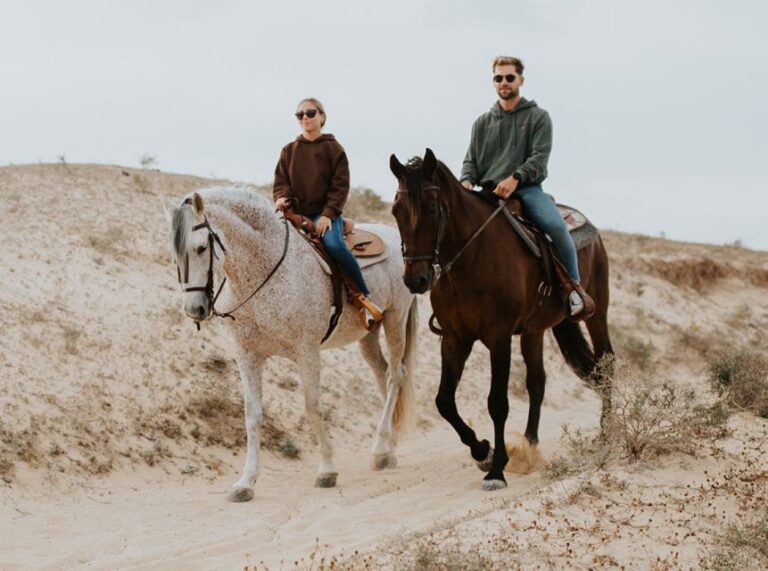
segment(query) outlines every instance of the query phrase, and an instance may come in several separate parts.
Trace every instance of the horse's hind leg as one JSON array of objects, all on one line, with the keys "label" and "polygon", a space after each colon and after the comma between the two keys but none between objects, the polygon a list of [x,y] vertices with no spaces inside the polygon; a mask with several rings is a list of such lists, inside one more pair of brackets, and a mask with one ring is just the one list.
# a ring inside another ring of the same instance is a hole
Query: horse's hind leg
[{"label": "horse's hind leg", "polygon": [[607,320],[607,308],[600,305],[594,316],[585,322],[588,331],[592,342],[598,367],[592,376],[595,387],[601,399],[601,415],[600,420],[601,432],[605,424],[606,419],[611,409],[611,381],[613,370],[613,363],[612,359],[613,351],[609,336]]},{"label": "horse's hind leg", "polygon": [[609,266],[608,256],[601,238],[594,243],[594,251],[592,264],[593,268],[589,281],[589,292],[595,302],[596,310],[594,315],[585,322],[592,344],[598,368],[592,375],[593,381],[601,398],[602,406],[600,421],[601,432],[611,408],[611,381],[613,370],[613,361],[611,357],[614,352],[611,344],[608,327],[607,316],[610,299]]},{"label": "horse's hind leg", "polygon": [[386,388],[387,380],[386,376],[388,367],[388,364],[382,352],[380,342],[379,328],[377,330],[366,335],[359,343],[360,350],[363,357],[371,369],[375,378],[380,392],[383,398],[386,398]]},{"label": "horse's hind leg", "polygon": [[360,347],[362,355],[371,368],[376,378],[377,384],[385,402],[377,427],[373,448],[372,469],[377,470],[395,467],[397,463],[393,450],[396,439],[393,429],[392,416],[397,397],[394,384],[388,378],[388,364],[382,352],[380,343],[379,330],[369,334],[360,341]]},{"label": "horse's hind leg", "polygon": [[305,410],[307,418],[314,430],[319,442],[321,457],[321,462],[315,483],[315,487],[335,487],[337,474],[333,462],[333,452],[329,437],[320,410],[319,388],[320,382],[320,357],[318,351],[306,353],[297,357],[296,361],[299,366],[303,383],[305,403]]},{"label": "horse's hind leg", "polygon": [[440,386],[435,401],[439,412],[453,427],[459,435],[461,441],[469,447],[473,458],[481,469],[487,472],[486,464],[492,451],[490,444],[487,440],[478,441],[475,433],[463,420],[460,416],[457,409],[455,395],[466,361],[472,349],[473,341],[460,340],[444,333],[441,346],[442,360],[442,366]]}]

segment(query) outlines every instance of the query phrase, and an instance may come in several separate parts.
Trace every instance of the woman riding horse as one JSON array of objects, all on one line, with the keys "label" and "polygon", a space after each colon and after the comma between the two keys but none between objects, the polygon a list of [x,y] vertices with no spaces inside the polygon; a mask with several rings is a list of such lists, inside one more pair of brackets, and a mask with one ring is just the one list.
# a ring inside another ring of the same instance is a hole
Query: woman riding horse
[{"label": "woman riding horse", "polygon": [[382,318],[382,310],[370,299],[371,295],[357,260],[344,243],[342,210],[349,193],[349,167],[345,151],[332,134],[322,134],[327,115],[321,102],[314,98],[306,98],[300,102],[295,115],[303,132],[293,142],[283,147],[276,169],[273,191],[276,206],[282,209],[290,208],[307,217],[311,218],[326,250],[342,269],[354,282],[361,293],[358,300],[363,309],[367,328],[372,329]]}]

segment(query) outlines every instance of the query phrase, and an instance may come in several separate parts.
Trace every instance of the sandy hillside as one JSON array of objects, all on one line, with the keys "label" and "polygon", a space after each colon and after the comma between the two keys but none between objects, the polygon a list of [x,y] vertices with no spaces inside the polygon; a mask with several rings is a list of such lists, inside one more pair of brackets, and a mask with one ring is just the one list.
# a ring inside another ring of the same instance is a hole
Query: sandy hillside
[{"label": "sandy hillside", "polygon": [[[195,188],[223,182],[125,167],[65,164],[0,167],[0,207],[3,211],[0,310],[0,569],[268,569],[320,568],[455,569],[576,568],[689,569],[742,560],[744,569],[768,563],[768,478],[768,421],[747,412],[734,412],[723,426],[704,435],[692,432],[684,450],[634,461],[619,453],[557,473],[588,439],[562,440],[562,425],[593,436],[598,429],[599,398],[566,368],[550,337],[546,352],[548,382],[540,429],[541,450],[551,467],[526,475],[508,475],[509,488],[490,494],[480,491],[481,474],[432,403],[439,376],[438,339],[427,331],[428,301],[423,299],[417,387],[420,420],[400,445],[398,468],[378,473],[369,469],[373,430],[380,404],[373,378],[354,347],[323,353],[323,401],[330,424],[340,476],[337,489],[312,488],[318,455],[304,411],[297,369],[288,361],[272,360],[264,373],[264,466],[251,503],[233,505],[224,500],[244,461],[245,434],[233,347],[221,322],[206,323],[200,333],[182,316],[175,272],[169,256],[161,197],[178,197]],[[707,365],[728,347],[763,356],[768,345],[768,254],[738,248],[696,245],[607,231],[605,238],[612,265],[611,330],[616,350],[642,375],[692,390],[702,407],[717,403],[709,387]],[[478,347],[471,356],[459,393],[459,408],[485,438],[492,432],[484,404],[491,374],[486,351]],[[523,430],[527,412],[521,358],[514,356],[509,431]],[[380,204],[369,196],[358,196],[349,209],[359,214]],[[732,530],[748,530],[751,541],[727,541]],[[386,219],[386,207],[370,216]]]}]

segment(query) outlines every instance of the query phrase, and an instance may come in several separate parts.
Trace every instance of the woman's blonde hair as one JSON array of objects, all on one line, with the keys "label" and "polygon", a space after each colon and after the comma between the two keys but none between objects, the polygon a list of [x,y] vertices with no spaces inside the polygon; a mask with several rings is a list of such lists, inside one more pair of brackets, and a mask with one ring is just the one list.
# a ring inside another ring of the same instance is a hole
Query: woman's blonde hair
[{"label": "woman's blonde hair", "polygon": [[317,99],[312,97],[308,97],[303,99],[298,103],[297,108],[302,104],[306,102],[311,103],[317,107],[322,116],[321,127],[325,125],[327,117],[324,107],[321,102]]}]

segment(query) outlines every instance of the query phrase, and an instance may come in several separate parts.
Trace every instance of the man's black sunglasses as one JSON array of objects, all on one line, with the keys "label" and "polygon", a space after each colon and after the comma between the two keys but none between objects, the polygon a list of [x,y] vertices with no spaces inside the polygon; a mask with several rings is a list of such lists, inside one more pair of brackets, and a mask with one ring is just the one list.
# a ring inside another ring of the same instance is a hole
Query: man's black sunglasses
[{"label": "man's black sunglasses", "polygon": [[310,110],[296,112],[295,115],[297,119],[302,120],[305,114],[306,114],[307,117],[311,119],[315,117],[319,110],[315,109],[308,109]]},{"label": "man's black sunglasses", "polygon": [[501,83],[504,78],[509,83],[510,83],[514,82],[517,76],[514,74],[510,74],[504,75],[498,74],[493,76],[493,80],[497,83]]}]

